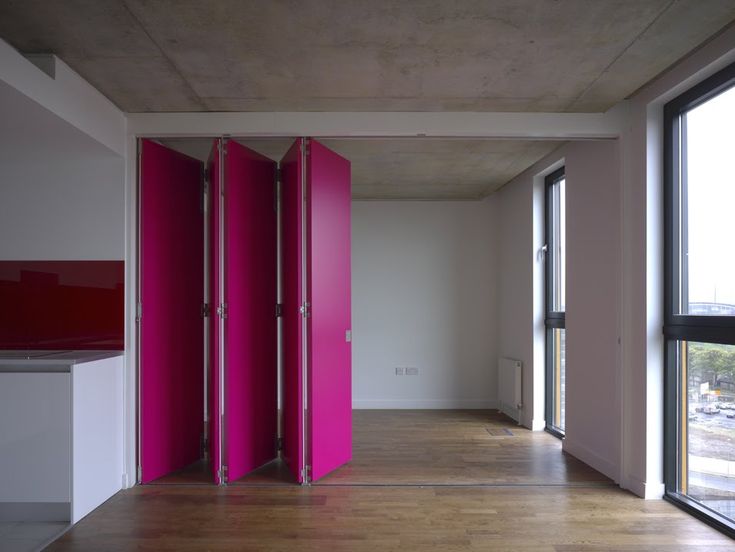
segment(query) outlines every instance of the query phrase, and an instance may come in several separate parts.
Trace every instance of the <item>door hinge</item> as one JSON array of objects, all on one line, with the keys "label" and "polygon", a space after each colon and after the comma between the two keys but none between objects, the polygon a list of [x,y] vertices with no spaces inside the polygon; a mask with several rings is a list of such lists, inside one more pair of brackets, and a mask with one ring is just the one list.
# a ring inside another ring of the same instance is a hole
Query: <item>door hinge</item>
[{"label": "door hinge", "polygon": [[276,303],[276,310],[275,308],[277,318],[283,316],[283,304],[278,303],[277,305]]},{"label": "door hinge", "polygon": [[310,302],[306,302],[300,307],[299,312],[305,317],[309,317],[310,315]]},{"label": "door hinge", "polygon": [[142,304],[143,303],[139,302],[136,305],[136,315],[135,319],[136,323],[140,322],[142,318]]},{"label": "door hinge", "polygon": [[225,483],[226,482],[227,474],[227,466],[223,465],[218,471],[218,476],[221,484]]},{"label": "door hinge", "polygon": [[311,478],[312,471],[312,467],[310,465],[306,465],[302,470],[301,472],[302,476],[302,481],[305,483],[309,482]]},{"label": "door hinge", "polygon": [[275,170],[276,178],[276,182],[281,182],[282,180],[282,170],[280,166],[277,166]]},{"label": "door hinge", "polygon": [[222,303],[218,308],[217,306],[217,314],[220,318],[225,319],[227,318],[227,305],[226,303]]},{"label": "door hinge", "polygon": [[137,482],[139,482],[139,484],[142,480],[142,466],[138,465],[136,470]]},{"label": "door hinge", "polygon": [[201,316],[204,318],[210,317],[211,313],[210,305],[207,303],[203,303],[201,309]]},{"label": "door hinge", "polygon": [[277,437],[276,440],[276,452],[279,452],[283,450],[283,438],[281,437]]}]

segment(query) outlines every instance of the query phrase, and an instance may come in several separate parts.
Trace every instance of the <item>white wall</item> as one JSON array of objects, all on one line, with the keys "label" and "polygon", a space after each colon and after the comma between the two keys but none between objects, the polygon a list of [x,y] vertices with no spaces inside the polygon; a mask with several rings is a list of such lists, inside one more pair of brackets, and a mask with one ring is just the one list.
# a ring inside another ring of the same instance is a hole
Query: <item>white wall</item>
[{"label": "white wall", "polygon": [[[353,403],[356,408],[475,408],[495,406],[497,373],[497,283],[499,271],[496,233],[498,217],[498,202],[492,197],[480,202],[431,202],[373,201],[353,202],[352,218],[353,367]],[[395,367],[419,367],[419,376],[395,376]]]},{"label": "white wall", "polygon": [[125,167],[124,159],[6,84],[0,83],[0,170],[2,175],[0,182],[0,259],[25,260],[124,260]]},{"label": "white wall", "polygon": [[601,141],[575,143],[564,148],[567,180],[567,239],[566,390],[566,434],[564,449],[615,480],[619,480],[620,408],[620,355],[619,351],[621,290],[620,285],[620,184],[618,141]]},{"label": "white wall", "polygon": [[498,343],[498,355],[519,360],[523,362],[523,399],[522,424],[532,428],[534,415],[532,387],[528,384],[533,381],[533,312],[534,308],[533,293],[533,269],[535,249],[532,244],[534,231],[531,209],[533,205],[533,177],[529,173],[528,178],[518,178],[511,184],[507,185],[495,196],[500,205],[498,226],[498,263],[501,268],[499,272],[498,311],[499,328]]},{"label": "white wall", "polygon": [[539,290],[544,267],[537,253],[542,243],[543,213],[543,177],[563,162],[566,168],[567,184],[567,347],[566,352],[567,388],[565,449],[609,476],[619,479],[619,306],[621,299],[620,283],[620,187],[618,142],[609,141],[571,142],[536,164],[503,188],[497,195],[500,209],[500,295],[499,315],[501,320],[498,349],[500,355],[520,359],[524,364],[524,425],[538,429],[543,419],[543,293]]}]

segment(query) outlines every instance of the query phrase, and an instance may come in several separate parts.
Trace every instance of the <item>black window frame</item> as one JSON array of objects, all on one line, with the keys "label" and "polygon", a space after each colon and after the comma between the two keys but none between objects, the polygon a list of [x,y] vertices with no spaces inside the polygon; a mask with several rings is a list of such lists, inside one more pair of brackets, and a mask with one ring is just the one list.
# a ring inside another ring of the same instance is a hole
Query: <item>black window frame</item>
[{"label": "black window frame", "polygon": [[735,345],[735,316],[681,314],[681,303],[687,304],[686,298],[680,298],[681,279],[687,277],[686,255],[680,253],[687,250],[687,220],[681,214],[686,212],[688,198],[686,176],[686,119],[682,115],[735,86],[735,64],[732,64],[673,99],[664,106],[664,336],[664,465],[665,499],[673,503],[735,539],[735,522],[684,494],[679,492],[679,443],[682,432],[680,425],[681,404],[680,341]]},{"label": "black window frame", "polygon": [[545,373],[546,377],[545,394],[545,427],[546,431],[561,439],[565,436],[564,428],[558,428],[552,424],[554,405],[554,394],[552,382],[554,378],[554,351],[552,343],[554,329],[566,330],[566,311],[558,311],[553,309],[553,304],[555,276],[553,270],[556,251],[554,244],[554,232],[553,201],[552,196],[554,184],[566,179],[565,167],[563,166],[544,177],[545,216],[544,231],[544,262],[544,313],[545,335]]}]

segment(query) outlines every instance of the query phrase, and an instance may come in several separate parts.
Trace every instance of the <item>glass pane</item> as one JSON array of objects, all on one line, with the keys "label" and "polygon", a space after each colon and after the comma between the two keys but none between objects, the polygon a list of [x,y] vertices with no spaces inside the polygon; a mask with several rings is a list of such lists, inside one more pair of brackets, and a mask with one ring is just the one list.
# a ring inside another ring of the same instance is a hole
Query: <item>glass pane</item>
[{"label": "glass pane", "polygon": [[681,310],[683,314],[702,315],[735,315],[735,217],[732,212],[735,201],[735,157],[733,153],[733,129],[735,125],[735,88],[732,88],[688,112],[682,118],[682,158],[683,162],[682,217],[681,255],[682,269]]},{"label": "glass pane", "polygon": [[565,312],[565,282],[566,278],[565,269],[566,264],[565,259],[565,178],[563,178],[553,184],[551,197],[552,205],[551,215],[552,217],[552,237],[550,246],[552,249],[551,255],[552,263],[552,310],[556,312]]},{"label": "glass pane", "polygon": [[735,519],[735,346],[692,342],[681,342],[679,355],[681,382],[688,392],[681,395],[681,412],[686,416],[682,421],[680,435],[680,491],[710,508],[730,518]]},{"label": "glass pane", "polygon": [[553,329],[551,332],[552,361],[553,365],[552,376],[552,395],[553,399],[552,416],[552,426],[562,432],[565,432],[565,347],[566,333],[565,329]]}]

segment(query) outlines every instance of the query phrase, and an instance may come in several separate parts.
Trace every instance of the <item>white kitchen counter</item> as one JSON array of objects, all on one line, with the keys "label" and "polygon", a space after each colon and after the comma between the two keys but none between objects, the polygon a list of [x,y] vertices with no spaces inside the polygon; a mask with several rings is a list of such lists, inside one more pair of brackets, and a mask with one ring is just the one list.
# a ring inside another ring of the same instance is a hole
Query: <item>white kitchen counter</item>
[{"label": "white kitchen counter", "polygon": [[123,461],[123,357],[121,352],[109,351],[0,351],[0,521],[77,521],[118,491],[122,485]]}]

